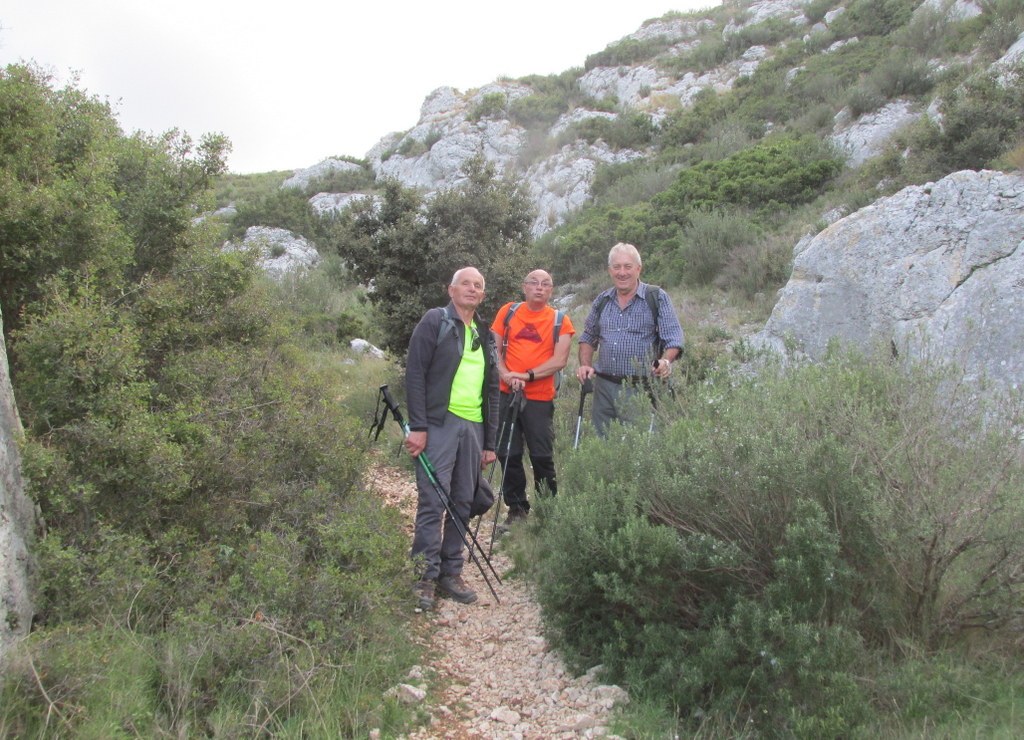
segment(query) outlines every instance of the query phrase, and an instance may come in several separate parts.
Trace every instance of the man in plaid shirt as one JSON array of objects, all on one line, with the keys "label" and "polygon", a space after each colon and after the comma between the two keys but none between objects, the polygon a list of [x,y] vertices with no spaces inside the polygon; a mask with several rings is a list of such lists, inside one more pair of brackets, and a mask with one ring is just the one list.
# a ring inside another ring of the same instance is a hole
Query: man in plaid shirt
[{"label": "man in plaid shirt", "polygon": [[[672,374],[672,362],[680,356],[684,340],[683,331],[668,295],[663,291],[640,281],[642,261],[638,250],[632,244],[618,243],[609,251],[608,271],[615,285],[597,296],[592,305],[579,341],[577,378],[582,382],[594,378],[594,397],[592,418],[597,434],[603,437],[612,421],[631,422],[630,401],[638,392],[651,393],[651,378],[666,379]],[[657,317],[649,301],[656,299]],[[648,296],[648,291],[656,291],[656,296]]]}]

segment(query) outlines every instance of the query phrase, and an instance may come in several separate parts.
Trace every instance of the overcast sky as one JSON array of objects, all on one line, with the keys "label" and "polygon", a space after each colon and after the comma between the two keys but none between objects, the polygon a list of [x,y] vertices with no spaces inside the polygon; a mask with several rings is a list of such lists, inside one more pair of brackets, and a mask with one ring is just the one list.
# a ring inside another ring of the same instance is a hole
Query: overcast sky
[{"label": "overcast sky", "polygon": [[83,0],[5,0],[0,6],[0,65],[33,60],[65,82],[73,71],[80,73],[80,87],[111,102],[123,129],[159,133],[176,126],[198,139],[205,132],[223,132],[234,144],[228,167],[238,173],[299,169],[333,155],[363,156],[383,135],[415,126],[425,95],[445,84],[466,92],[504,76],[545,75],[583,66],[586,57],[639,28],[646,19],[719,4],[718,0],[515,0],[495,3],[482,0],[282,0]]}]

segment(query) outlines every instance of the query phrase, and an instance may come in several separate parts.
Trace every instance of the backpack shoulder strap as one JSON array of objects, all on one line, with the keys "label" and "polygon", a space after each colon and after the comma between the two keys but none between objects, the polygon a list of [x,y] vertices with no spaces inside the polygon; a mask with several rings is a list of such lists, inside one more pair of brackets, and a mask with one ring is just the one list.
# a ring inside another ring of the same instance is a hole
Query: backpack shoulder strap
[{"label": "backpack shoulder strap", "polygon": [[557,345],[561,333],[561,329],[564,322],[565,314],[562,310],[556,310],[556,314],[553,335],[553,344]]},{"label": "backpack shoulder strap", "polygon": [[512,317],[516,311],[522,304],[522,302],[516,302],[511,305],[506,313],[503,326],[504,330],[501,352],[501,357],[505,358],[509,341],[510,325]]},{"label": "backpack shoulder strap", "polygon": [[661,290],[659,286],[652,285],[648,285],[646,292],[646,300],[650,310],[657,330],[659,319],[659,300]]},{"label": "backpack shoulder strap", "polygon": [[597,337],[601,338],[601,315],[606,305],[611,299],[611,294],[605,294],[600,296],[594,309],[595,313],[595,333]]},{"label": "backpack shoulder strap", "polygon": [[446,307],[438,307],[437,309],[441,314],[441,320],[438,328],[438,332],[436,341],[436,345],[440,345],[443,339],[447,334],[455,331],[455,322],[448,312]]}]

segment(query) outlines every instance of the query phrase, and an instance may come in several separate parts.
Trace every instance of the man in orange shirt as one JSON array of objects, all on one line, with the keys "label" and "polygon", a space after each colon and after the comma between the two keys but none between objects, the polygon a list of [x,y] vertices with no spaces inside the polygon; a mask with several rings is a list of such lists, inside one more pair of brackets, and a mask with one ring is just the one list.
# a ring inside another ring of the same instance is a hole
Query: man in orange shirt
[{"label": "man in orange shirt", "polygon": [[574,329],[571,320],[548,305],[554,286],[551,276],[545,270],[535,270],[528,274],[523,283],[525,302],[507,303],[499,310],[491,326],[497,353],[497,365],[501,382],[500,418],[507,419],[509,406],[516,390],[525,399],[518,414],[514,429],[505,429],[505,438],[498,440],[498,456],[504,471],[502,492],[509,511],[506,524],[526,518],[530,508],[526,493],[526,477],[523,463],[524,441],[529,453],[534,475],[535,489],[539,492],[558,493],[553,456],[555,375],[567,365]]}]

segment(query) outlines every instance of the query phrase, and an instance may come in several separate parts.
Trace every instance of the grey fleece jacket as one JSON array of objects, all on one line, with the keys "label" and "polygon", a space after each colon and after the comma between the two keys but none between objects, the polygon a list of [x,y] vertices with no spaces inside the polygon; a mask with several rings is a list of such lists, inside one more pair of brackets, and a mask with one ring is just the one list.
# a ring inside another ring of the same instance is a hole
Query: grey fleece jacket
[{"label": "grey fleece jacket", "polygon": [[[444,309],[431,309],[422,318],[414,330],[410,342],[406,366],[406,397],[409,414],[410,431],[426,431],[429,425],[442,426],[450,401],[452,384],[461,360],[465,342],[465,327],[453,304],[449,303]],[[476,326],[483,344],[485,360],[484,384],[482,389],[484,436],[483,450],[495,451],[499,411],[499,385],[490,330]],[[456,330],[445,333],[438,343],[438,334],[445,311],[455,323]]]}]

